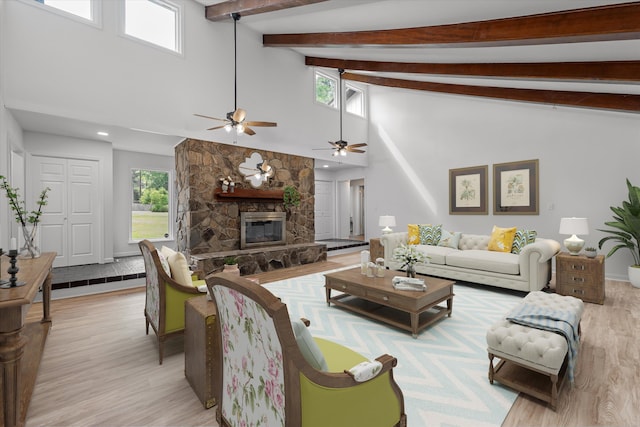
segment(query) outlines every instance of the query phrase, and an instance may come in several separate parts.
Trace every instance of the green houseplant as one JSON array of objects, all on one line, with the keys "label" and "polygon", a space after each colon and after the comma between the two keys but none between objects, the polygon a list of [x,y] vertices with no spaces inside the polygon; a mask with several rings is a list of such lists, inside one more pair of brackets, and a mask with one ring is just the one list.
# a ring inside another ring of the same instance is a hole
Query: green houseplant
[{"label": "green houseplant", "polygon": [[10,186],[5,177],[0,174],[0,188],[4,190],[9,203],[9,205],[15,216],[16,221],[21,227],[25,243],[19,256],[26,257],[36,258],[40,256],[40,251],[36,244],[35,238],[37,233],[37,227],[39,223],[43,208],[47,203],[48,192],[51,191],[49,187],[44,188],[41,192],[36,204],[38,205],[37,210],[27,211],[25,199],[20,201],[19,188]]},{"label": "green houseplant", "polygon": [[296,207],[300,205],[300,194],[297,189],[293,186],[288,186],[284,187],[283,197],[283,201],[284,207],[288,209],[289,207],[296,206]]},{"label": "green houseplant", "polygon": [[610,257],[620,249],[628,249],[631,253],[633,257],[633,265],[629,266],[629,280],[634,287],[640,287],[640,187],[633,186],[628,179],[626,180],[628,191],[628,200],[622,202],[622,206],[615,207],[615,206],[610,207],[614,214],[613,221],[608,221],[604,223],[613,229],[598,230],[610,234],[599,241],[599,247],[601,250],[603,246],[608,240],[616,243],[605,256]]},{"label": "green houseplant", "polygon": [[227,273],[231,273],[235,274],[240,275],[240,271],[238,267],[237,258],[233,256],[228,256],[224,258],[224,261],[223,272]]}]

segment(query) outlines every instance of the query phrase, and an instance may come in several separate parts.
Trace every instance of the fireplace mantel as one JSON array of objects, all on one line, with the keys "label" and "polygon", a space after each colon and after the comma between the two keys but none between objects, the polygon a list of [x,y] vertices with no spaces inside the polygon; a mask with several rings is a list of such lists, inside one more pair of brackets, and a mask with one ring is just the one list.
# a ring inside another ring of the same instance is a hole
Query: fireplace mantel
[{"label": "fireplace mantel", "polygon": [[221,202],[251,201],[258,202],[282,202],[284,191],[282,190],[266,190],[252,189],[236,188],[234,192],[228,192],[224,193],[219,187],[214,192],[215,199]]}]

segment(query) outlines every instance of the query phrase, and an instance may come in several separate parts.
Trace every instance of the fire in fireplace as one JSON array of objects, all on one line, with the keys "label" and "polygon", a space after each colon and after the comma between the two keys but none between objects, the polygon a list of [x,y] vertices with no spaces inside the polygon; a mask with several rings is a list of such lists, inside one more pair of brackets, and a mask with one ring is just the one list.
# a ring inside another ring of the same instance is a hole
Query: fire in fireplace
[{"label": "fire in fireplace", "polygon": [[286,244],[286,214],[283,212],[241,212],[241,234],[240,245],[241,249],[256,247]]}]

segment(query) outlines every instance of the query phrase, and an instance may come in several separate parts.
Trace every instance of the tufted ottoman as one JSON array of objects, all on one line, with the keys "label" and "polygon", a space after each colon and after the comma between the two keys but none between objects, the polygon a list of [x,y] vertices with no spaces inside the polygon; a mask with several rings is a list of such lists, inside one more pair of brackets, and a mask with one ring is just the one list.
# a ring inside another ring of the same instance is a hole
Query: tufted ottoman
[{"label": "tufted ottoman", "polygon": [[[492,385],[495,380],[509,387],[547,402],[555,410],[557,402],[558,391],[562,384],[567,365],[566,358],[568,350],[568,345],[564,336],[553,332],[515,324],[503,318],[492,325],[487,332],[486,337],[490,362],[489,371],[489,380]],[[580,319],[584,309],[583,303],[580,299],[569,296],[562,296],[538,291],[529,293],[523,300],[527,303],[547,308],[572,311]],[[501,359],[495,369],[493,363],[494,356]],[[558,386],[558,378],[562,379]]]}]

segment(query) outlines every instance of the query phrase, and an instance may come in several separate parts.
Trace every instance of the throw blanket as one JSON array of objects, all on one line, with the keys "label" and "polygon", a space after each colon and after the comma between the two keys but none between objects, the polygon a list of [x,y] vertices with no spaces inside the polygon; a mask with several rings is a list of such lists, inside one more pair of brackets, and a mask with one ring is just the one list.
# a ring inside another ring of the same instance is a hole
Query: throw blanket
[{"label": "throw blanket", "polygon": [[550,331],[564,336],[568,344],[568,364],[567,369],[570,381],[574,383],[574,368],[577,357],[579,345],[579,336],[578,332],[579,320],[576,313],[570,311],[556,310],[525,303],[522,303],[516,307],[507,315],[506,319],[514,323],[538,329]]}]

